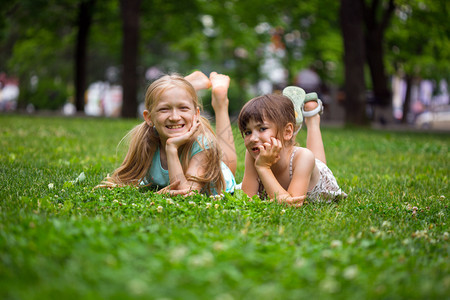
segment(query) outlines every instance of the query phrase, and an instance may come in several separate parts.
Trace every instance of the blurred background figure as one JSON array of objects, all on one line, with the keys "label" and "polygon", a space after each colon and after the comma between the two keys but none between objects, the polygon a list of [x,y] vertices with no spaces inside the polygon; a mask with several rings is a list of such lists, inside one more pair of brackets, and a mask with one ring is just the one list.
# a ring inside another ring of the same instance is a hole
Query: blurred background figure
[{"label": "blurred background figure", "polygon": [[17,102],[19,94],[18,79],[14,78],[8,78],[5,73],[0,73],[0,111],[11,111],[15,110],[17,106]]},{"label": "blurred background figure", "polygon": [[295,84],[300,87],[304,89],[306,93],[314,92],[318,93],[319,97],[320,97],[321,82],[321,78],[320,77],[313,66],[311,66],[307,68],[300,71],[297,75],[295,80]]}]

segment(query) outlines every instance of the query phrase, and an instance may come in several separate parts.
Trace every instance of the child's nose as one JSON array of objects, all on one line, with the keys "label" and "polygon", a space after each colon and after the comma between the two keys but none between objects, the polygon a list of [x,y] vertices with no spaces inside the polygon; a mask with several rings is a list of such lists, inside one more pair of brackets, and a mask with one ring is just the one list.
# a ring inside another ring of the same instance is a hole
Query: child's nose
[{"label": "child's nose", "polygon": [[172,120],[176,120],[180,119],[180,115],[178,111],[174,109],[174,111],[173,109],[170,115],[170,119]]},{"label": "child's nose", "polygon": [[258,139],[258,135],[254,132],[253,131],[250,135],[250,140],[253,141],[257,141]]}]

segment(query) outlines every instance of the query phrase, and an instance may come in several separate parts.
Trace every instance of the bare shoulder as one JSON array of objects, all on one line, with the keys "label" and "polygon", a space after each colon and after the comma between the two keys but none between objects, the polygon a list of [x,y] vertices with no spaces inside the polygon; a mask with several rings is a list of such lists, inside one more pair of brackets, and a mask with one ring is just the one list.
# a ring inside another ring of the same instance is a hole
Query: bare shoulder
[{"label": "bare shoulder", "polygon": [[296,167],[300,167],[302,169],[306,168],[309,169],[314,167],[315,163],[315,157],[312,151],[306,148],[302,147],[298,147],[295,153],[293,164],[294,172],[296,168]]},{"label": "bare shoulder", "polygon": [[295,161],[300,160],[313,160],[315,159],[314,155],[312,151],[306,148],[302,147],[297,147],[294,158]]}]

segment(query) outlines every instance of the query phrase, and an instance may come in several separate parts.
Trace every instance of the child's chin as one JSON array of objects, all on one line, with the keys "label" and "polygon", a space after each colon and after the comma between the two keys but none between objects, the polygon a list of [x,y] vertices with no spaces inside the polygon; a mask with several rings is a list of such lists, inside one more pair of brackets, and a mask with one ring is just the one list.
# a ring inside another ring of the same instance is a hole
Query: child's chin
[{"label": "child's chin", "polygon": [[253,158],[255,158],[255,159],[259,156],[260,152],[258,151],[249,150],[250,153]]}]

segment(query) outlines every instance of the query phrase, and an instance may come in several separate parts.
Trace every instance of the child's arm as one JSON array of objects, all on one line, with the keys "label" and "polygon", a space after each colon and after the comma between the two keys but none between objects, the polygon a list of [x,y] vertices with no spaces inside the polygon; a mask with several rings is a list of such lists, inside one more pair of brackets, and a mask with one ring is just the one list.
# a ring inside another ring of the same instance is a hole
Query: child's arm
[{"label": "child's arm", "polygon": [[169,176],[170,184],[173,184],[178,181],[177,190],[181,190],[185,189],[190,188],[190,186],[183,171],[180,160],[178,156],[178,148],[189,140],[197,130],[199,128],[199,124],[195,115],[193,119],[193,124],[190,130],[186,133],[178,137],[170,138],[166,141],[166,145],[165,149],[167,160]]},{"label": "child's arm", "polygon": [[305,148],[300,148],[297,152],[293,162],[293,173],[292,177],[291,182],[288,188],[289,195],[306,195],[309,187],[312,176],[315,170],[315,158],[313,153],[309,149]]},{"label": "child's arm", "polygon": [[[264,146],[260,146],[260,153],[255,163],[255,168],[264,187],[270,199],[276,199],[287,204],[298,206],[302,206],[307,190],[307,186],[303,193],[302,189],[293,188],[293,191],[288,191],[283,188],[273,173],[271,166],[279,160],[279,154],[282,148],[282,142],[272,137],[272,144],[265,143]],[[298,184],[292,180],[290,186],[294,187]],[[306,185],[308,185],[309,179]]]},{"label": "child's arm", "polygon": [[247,196],[251,197],[257,194],[259,189],[258,174],[255,168],[255,161],[253,157],[246,150],[245,159],[245,169],[242,184],[242,189]]}]

